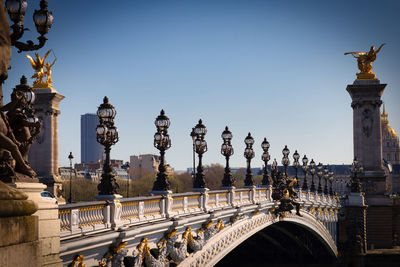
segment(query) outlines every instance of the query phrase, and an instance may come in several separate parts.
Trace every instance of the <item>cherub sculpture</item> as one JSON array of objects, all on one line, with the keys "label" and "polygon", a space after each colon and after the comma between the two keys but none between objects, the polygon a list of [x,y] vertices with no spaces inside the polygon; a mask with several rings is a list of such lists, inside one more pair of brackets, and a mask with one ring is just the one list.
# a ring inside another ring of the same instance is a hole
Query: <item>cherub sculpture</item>
[{"label": "cherub sculpture", "polygon": [[[44,57],[42,59],[38,53],[35,53],[35,55],[36,59],[33,59],[30,55],[26,55],[26,56],[30,61],[32,67],[35,71],[35,74],[30,78],[36,78],[36,79],[33,83],[33,88],[52,88],[51,68],[57,60],[57,57],[51,64],[48,62],[45,63],[45,60],[49,54],[52,50],[48,50],[50,51],[47,51]],[[45,82],[44,78],[46,78]]]},{"label": "cherub sculpture", "polygon": [[367,52],[347,52],[343,54],[346,55],[350,54],[355,58],[357,59],[358,67],[360,71],[361,72],[356,74],[358,79],[364,79],[368,80],[375,79],[375,73],[372,73],[372,62],[376,61],[376,56],[384,45],[386,44],[384,42],[376,51],[374,46],[371,46],[370,50]]}]

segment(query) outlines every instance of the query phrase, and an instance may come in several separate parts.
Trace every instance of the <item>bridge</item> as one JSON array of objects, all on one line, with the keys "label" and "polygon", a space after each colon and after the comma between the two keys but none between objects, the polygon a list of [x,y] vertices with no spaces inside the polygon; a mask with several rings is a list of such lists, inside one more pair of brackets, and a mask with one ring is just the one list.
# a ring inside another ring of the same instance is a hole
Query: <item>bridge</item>
[{"label": "bridge", "polygon": [[[331,194],[315,193],[298,189],[295,201],[301,206],[298,215],[289,211],[279,211],[281,201],[274,201],[272,197],[272,186],[258,187],[252,186],[239,189],[232,187],[223,190],[195,192],[155,195],[146,197],[124,198],[92,202],[59,205],[60,233],[61,238],[60,255],[64,266],[83,262],[88,266],[140,266],[144,263],[148,266],[165,266],[169,263],[184,266],[211,266],[230,257],[233,250],[258,234],[263,233],[264,238],[270,242],[280,255],[288,248],[281,241],[280,235],[268,234],[268,230],[272,232],[281,232],[292,244],[312,254],[319,248],[318,260],[335,259],[338,253],[337,245],[337,223],[340,204],[337,198]],[[303,231],[303,236],[298,235]]]}]

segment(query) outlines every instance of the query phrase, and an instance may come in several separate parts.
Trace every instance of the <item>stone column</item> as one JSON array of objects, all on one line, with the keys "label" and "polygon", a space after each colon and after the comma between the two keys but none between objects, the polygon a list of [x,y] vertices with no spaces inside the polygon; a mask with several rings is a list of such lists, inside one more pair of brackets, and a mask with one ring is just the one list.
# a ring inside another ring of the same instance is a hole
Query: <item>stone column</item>
[{"label": "stone column", "polygon": [[387,84],[381,84],[379,80],[355,80],[353,84],[346,87],[352,99],[353,117],[353,129],[354,151],[354,156],[357,157],[364,169],[364,173],[360,176],[368,202],[368,195],[383,195],[385,191],[386,178],[382,163],[382,141],[380,119],[380,105],[382,104],[381,97]]},{"label": "stone column", "polygon": [[47,190],[55,195],[59,202],[65,202],[60,194],[62,188],[61,179],[58,173],[58,115],[60,114],[59,105],[60,102],[64,97],[53,88],[34,88],[36,99],[34,104],[35,114],[43,123],[41,131],[39,135],[32,145],[29,154],[29,162],[38,175],[39,181],[47,186]]},{"label": "stone column", "polygon": [[[381,84],[379,80],[374,79],[372,80],[355,80],[353,84],[346,87],[352,99],[353,121],[354,156],[357,157],[364,170],[359,176],[365,196],[365,200],[369,210],[365,210],[360,204],[359,207],[349,204],[349,215],[348,219],[350,224],[364,224],[366,220],[367,228],[366,242],[368,248],[390,248],[392,244],[391,236],[392,229],[389,221],[387,227],[382,227],[381,221],[391,216],[388,207],[390,203],[389,197],[385,196],[386,186],[386,175],[382,163],[382,141],[380,109],[380,105],[382,104],[381,97],[387,84]],[[356,238],[361,238],[359,233]],[[362,241],[364,248],[366,243]]]}]

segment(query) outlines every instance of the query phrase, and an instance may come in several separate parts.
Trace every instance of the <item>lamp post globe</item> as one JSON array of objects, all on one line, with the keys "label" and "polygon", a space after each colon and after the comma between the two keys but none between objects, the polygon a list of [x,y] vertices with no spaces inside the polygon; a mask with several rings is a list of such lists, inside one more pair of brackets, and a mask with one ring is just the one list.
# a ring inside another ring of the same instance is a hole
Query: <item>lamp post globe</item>
[{"label": "lamp post globe", "polygon": [[246,158],[247,162],[247,166],[245,182],[245,186],[254,186],[254,181],[252,176],[251,167],[251,159],[254,158],[255,154],[253,149],[252,147],[254,143],[254,140],[250,132],[249,132],[247,137],[245,138],[244,142],[246,145],[246,147],[244,153],[244,157]]},{"label": "lamp post globe", "polygon": [[11,20],[15,23],[19,23],[19,22],[24,20],[24,17],[28,4],[25,0],[6,0],[5,3],[5,7]]},{"label": "lamp post globe", "polygon": [[225,187],[233,187],[234,185],[234,181],[229,164],[229,158],[234,154],[234,150],[232,145],[231,144],[232,134],[229,130],[227,125],[222,133],[221,136],[222,140],[223,138],[223,143],[221,146],[221,153],[224,157],[225,155],[226,163],[224,177],[222,181],[222,186]]},{"label": "lamp post globe", "polygon": [[170,125],[170,120],[165,114],[164,110],[161,110],[159,115],[156,119],[154,123],[156,127],[157,131],[154,136],[154,147],[160,151],[160,162],[158,167],[158,171],[156,179],[153,185],[153,191],[157,191],[164,192],[170,190],[170,185],[168,180],[168,176],[166,172],[165,161],[165,151],[171,147],[171,141],[168,133],[168,129]]},{"label": "lamp post globe", "polygon": [[48,11],[47,9],[48,5],[47,2],[42,0],[40,3],[41,10],[35,10],[33,17],[34,22],[38,32],[39,33],[43,36],[43,35],[47,34],[52,25],[53,21],[53,17],[52,12]]}]

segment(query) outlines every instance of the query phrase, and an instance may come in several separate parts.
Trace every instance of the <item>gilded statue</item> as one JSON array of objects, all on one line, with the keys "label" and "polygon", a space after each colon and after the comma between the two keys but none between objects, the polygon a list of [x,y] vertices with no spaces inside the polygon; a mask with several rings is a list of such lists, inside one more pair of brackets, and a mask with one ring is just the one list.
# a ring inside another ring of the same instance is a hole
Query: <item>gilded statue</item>
[{"label": "gilded statue", "polygon": [[51,69],[57,60],[57,58],[55,58],[53,62],[51,64],[48,62],[45,63],[45,59],[47,58],[49,54],[52,50],[48,50],[50,51],[47,51],[44,57],[42,59],[38,53],[35,53],[35,55],[36,59],[33,59],[30,55],[26,55],[26,56],[30,61],[31,65],[35,72],[35,73],[31,78],[33,79],[37,78],[36,79],[33,83],[33,87],[34,89],[39,88],[52,88],[52,86]]},{"label": "gilded statue", "polygon": [[357,59],[358,67],[360,71],[361,72],[356,74],[358,80],[374,80],[376,76],[372,71],[372,62],[376,61],[376,56],[384,45],[386,44],[384,42],[376,51],[374,46],[371,46],[370,50],[367,52],[347,52],[343,54],[346,55],[350,54],[355,58]]}]

